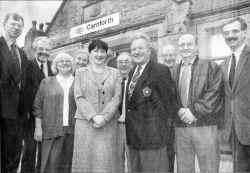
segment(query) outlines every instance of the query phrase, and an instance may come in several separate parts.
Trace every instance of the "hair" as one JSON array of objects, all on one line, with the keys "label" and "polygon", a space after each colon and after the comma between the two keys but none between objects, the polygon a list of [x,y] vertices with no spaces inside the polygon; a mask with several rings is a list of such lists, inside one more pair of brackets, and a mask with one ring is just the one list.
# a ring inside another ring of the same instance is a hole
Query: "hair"
[{"label": "hair", "polygon": [[22,16],[16,13],[10,13],[6,14],[4,18],[3,25],[5,25],[11,16],[15,21],[22,21],[23,25],[24,25],[24,20]]},{"label": "hair", "polygon": [[57,65],[59,61],[60,61],[65,57],[70,58],[72,65],[72,72],[73,70],[73,57],[66,53],[62,52],[60,53],[58,53],[55,58],[54,58],[52,62],[51,69],[53,73],[53,74],[57,74],[58,72]]},{"label": "hair", "polygon": [[108,48],[108,44],[105,42],[101,40],[97,39],[94,40],[92,40],[88,47],[88,51],[89,53],[94,49],[96,48],[105,50],[107,54]]},{"label": "hair", "polygon": [[39,36],[41,37],[36,37],[33,42],[32,44],[32,48],[35,49],[38,47],[38,43],[41,42],[47,42],[51,48],[52,46],[51,39],[48,38],[50,37],[44,36]]},{"label": "hair", "polygon": [[238,17],[234,18],[224,23],[221,27],[222,30],[224,27],[225,26],[232,23],[237,22],[239,22],[241,26],[241,30],[243,31],[247,30],[247,25],[246,21],[242,18],[241,17]]},{"label": "hair", "polygon": [[133,41],[140,39],[142,39],[146,41],[149,48],[153,47],[151,45],[151,41],[149,36],[143,33],[136,33],[136,34],[132,36],[130,43],[132,44]]},{"label": "hair", "polygon": [[81,50],[77,50],[75,54],[74,52],[74,56],[77,57],[80,55],[84,54],[88,56],[89,56],[89,55],[88,51],[80,49]]},{"label": "hair", "polygon": [[186,32],[188,33],[184,33],[181,35],[180,36],[178,39],[178,43],[179,45],[180,38],[186,35],[189,35],[193,37],[194,39],[195,45],[198,45],[198,39],[196,35],[192,33]]},{"label": "hair", "polygon": [[129,57],[131,62],[132,62],[132,59],[130,53],[126,52],[120,52],[118,56],[117,57],[117,63],[119,61],[119,57],[122,56],[128,56]]}]

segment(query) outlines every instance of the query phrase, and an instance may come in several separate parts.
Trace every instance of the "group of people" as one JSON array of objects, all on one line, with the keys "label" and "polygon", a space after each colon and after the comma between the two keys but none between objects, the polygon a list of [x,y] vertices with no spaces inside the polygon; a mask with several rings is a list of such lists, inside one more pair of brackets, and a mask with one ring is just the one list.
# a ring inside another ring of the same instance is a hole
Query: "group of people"
[{"label": "group of people", "polygon": [[[250,171],[250,117],[250,94],[249,90],[250,82],[249,70],[250,62],[250,50],[246,42],[247,24],[242,18],[236,18],[224,24],[221,28],[222,33],[233,54],[219,66],[214,62],[199,58],[197,41],[195,36],[189,33],[185,33],[178,38],[178,49],[171,45],[164,46],[161,52],[164,58],[163,65],[154,61],[150,39],[146,34],[137,34],[131,39],[130,52],[120,52],[117,58],[117,69],[107,66],[108,44],[98,39],[91,41],[88,47],[88,52],[82,51],[74,57],[64,52],[58,53],[51,64],[49,60],[51,47],[51,40],[47,37],[38,37],[33,41],[34,60],[27,60],[25,52],[16,46],[16,40],[22,32],[24,22],[23,17],[15,13],[6,14],[3,24],[4,32],[0,39],[0,83],[1,123],[1,173],[13,173],[17,171],[22,150],[21,167],[21,173],[38,172],[44,173],[95,172],[173,172],[175,156],[177,161],[177,173],[195,173],[195,155],[197,157],[201,173],[218,173],[220,160],[218,129],[223,129],[224,133],[223,137],[231,142],[234,172],[245,172]],[[174,64],[177,53],[181,58],[179,63]]]}]

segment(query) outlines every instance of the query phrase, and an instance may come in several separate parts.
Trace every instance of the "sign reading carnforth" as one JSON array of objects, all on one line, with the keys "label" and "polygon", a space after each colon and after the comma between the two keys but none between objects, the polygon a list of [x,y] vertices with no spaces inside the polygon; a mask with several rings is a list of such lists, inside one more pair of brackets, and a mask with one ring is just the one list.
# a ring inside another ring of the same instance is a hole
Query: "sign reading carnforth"
[{"label": "sign reading carnforth", "polygon": [[103,17],[93,21],[71,28],[70,33],[70,38],[74,38],[76,37],[85,35],[89,33],[99,31],[107,28],[110,27],[114,26],[119,25],[120,22],[119,17],[119,13],[116,13],[111,15]]}]

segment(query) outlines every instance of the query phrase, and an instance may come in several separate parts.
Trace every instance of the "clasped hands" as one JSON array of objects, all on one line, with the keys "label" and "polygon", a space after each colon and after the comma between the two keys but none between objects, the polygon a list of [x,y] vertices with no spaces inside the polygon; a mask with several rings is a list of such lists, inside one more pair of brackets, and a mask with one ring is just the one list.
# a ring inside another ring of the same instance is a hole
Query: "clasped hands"
[{"label": "clasped hands", "polygon": [[197,121],[196,117],[193,115],[189,108],[180,108],[179,112],[178,110],[178,115],[182,121],[188,124],[192,124],[193,122]]},{"label": "clasped hands", "polygon": [[100,114],[95,115],[92,119],[93,123],[93,127],[96,128],[100,128],[104,126],[106,122],[104,115]]}]

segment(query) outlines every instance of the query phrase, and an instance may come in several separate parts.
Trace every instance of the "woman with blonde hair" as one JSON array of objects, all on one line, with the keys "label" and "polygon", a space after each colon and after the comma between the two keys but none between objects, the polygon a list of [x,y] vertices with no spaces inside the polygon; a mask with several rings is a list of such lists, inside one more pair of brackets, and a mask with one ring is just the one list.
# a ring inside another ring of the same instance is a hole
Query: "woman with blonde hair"
[{"label": "woman with blonde hair", "polygon": [[42,142],[42,150],[41,169],[41,173],[69,173],[71,169],[73,150],[73,144],[74,122],[73,117],[75,113],[76,107],[73,94],[73,86],[74,78],[72,74],[73,68],[73,58],[69,55],[65,53],[59,53],[55,58],[52,63],[52,70],[55,74],[55,76],[43,79],[41,83],[38,91],[36,95],[33,107],[34,111],[35,119],[35,132],[34,136],[35,140]]}]

